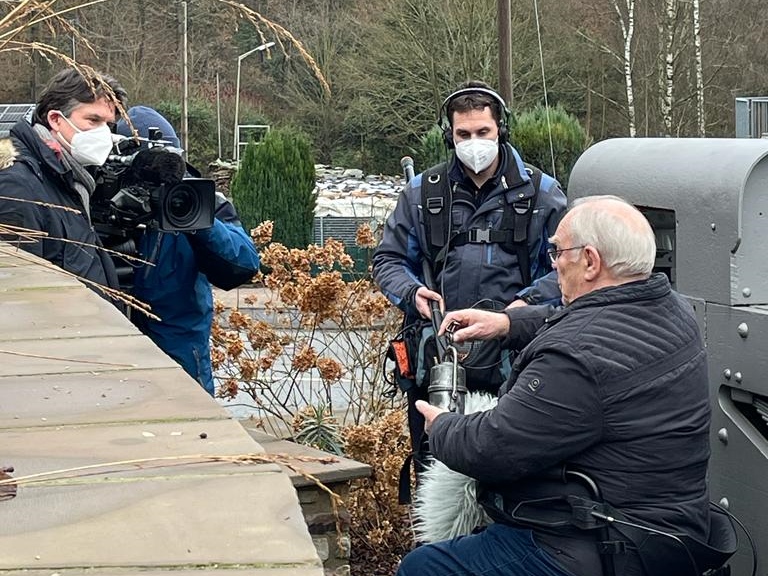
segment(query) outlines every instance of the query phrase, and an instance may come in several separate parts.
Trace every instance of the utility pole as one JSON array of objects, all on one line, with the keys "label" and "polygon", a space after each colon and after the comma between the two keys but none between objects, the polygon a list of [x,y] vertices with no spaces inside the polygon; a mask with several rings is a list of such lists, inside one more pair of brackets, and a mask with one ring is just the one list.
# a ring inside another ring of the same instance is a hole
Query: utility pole
[{"label": "utility pole", "polygon": [[511,0],[497,0],[498,45],[499,44],[498,56],[499,60],[499,93],[505,101],[508,107],[511,108],[513,104],[512,60],[511,17]]},{"label": "utility pole", "polygon": [[189,97],[188,74],[188,24],[187,1],[185,0],[182,3],[183,17],[182,28],[183,44],[182,48],[183,54],[183,89],[181,139],[182,147],[187,155],[189,149],[188,134],[188,103]]},{"label": "utility pole", "polygon": [[221,120],[221,109],[220,86],[220,76],[218,70],[216,73],[216,92],[217,124],[218,146],[218,154],[217,159],[222,159]]}]

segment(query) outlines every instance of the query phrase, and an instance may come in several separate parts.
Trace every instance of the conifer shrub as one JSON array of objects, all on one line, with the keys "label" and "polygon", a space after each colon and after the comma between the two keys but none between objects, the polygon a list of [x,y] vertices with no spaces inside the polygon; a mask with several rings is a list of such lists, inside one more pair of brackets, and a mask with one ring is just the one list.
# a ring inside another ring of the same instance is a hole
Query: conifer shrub
[{"label": "conifer shrub", "polygon": [[416,174],[447,160],[449,156],[449,152],[444,141],[443,131],[437,126],[433,126],[430,130],[422,135],[419,144],[419,148],[415,151],[416,163]]},{"label": "conifer shrub", "polygon": [[[216,126],[216,111],[214,106],[205,100],[193,99],[190,103],[188,114],[189,146],[187,156],[191,165],[204,172],[209,164],[217,158]],[[154,106],[157,111],[167,119],[176,130],[177,136],[181,140],[182,112],[181,105],[174,101],[160,101]]]},{"label": "conifer shrub", "polygon": [[[510,133],[510,140],[522,155],[525,161],[548,173],[552,173],[552,157],[549,136],[547,110],[544,106],[536,106],[535,108],[516,117],[511,124]],[[556,176],[562,185],[566,187],[571,170],[577,159],[589,144],[586,133],[576,117],[570,114],[561,106],[549,107],[549,122],[551,126]]]},{"label": "conifer shrub", "polygon": [[316,198],[313,192],[315,185],[315,172],[310,143],[302,133],[289,129],[272,130],[257,144],[253,142],[249,143],[231,185],[231,195],[245,229],[249,231],[268,219],[274,222],[273,240],[289,248],[304,248],[312,242],[312,230]]}]

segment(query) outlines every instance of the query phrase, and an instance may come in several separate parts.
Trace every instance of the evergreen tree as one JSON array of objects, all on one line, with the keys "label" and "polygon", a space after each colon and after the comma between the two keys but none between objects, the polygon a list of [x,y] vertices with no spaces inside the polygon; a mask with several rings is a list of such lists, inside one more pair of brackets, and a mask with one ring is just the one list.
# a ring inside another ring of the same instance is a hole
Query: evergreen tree
[{"label": "evergreen tree", "polygon": [[[521,114],[512,120],[510,132],[510,141],[521,154],[524,160],[546,172],[552,172],[553,161],[552,157],[554,152],[555,175],[564,187],[566,187],[571,170],[577,159],[588,145],[588,138],[578,119],[559,106],[549,108],[549,115],[546,108],[539,105],[532,110]],[[552,146],[550,149],[550,126],[552,137]]]},{"label": "evergreen tree", "polygon": [[305,248],[312,240],[312,230],[316,197],[314,193],[315,173],[310,144],[305,135],[290,129],[271,130],[260,143],[248,143],[239,169],[232,180],[231,191],[232,197],[246,231],[266,220],[272,220],[274,224],[273,240],[291,248]]}]

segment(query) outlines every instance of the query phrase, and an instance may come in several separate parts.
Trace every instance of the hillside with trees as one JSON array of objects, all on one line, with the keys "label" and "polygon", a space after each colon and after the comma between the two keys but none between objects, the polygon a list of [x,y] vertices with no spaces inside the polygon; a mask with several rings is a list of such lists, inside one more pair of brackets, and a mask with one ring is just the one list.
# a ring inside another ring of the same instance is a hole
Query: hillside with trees
[{"label": "hillside with trees", "polygon": [[[237,57],[266,41],[278,42],[270,51],[257,52],[241,61],[240,122],[295,127],[310,137],[317,162],[361,167],[368,172],[399,172],[398,159],[404,154],[417,153],[422,136],[433,126],[443,97],[461,81],[475,77],[496,85],[498,74],[496,0],[245,0],[187,0],[190,157],[202,167],[219,155],[219,135],[223,158],[232,158]],[[535,0],[512,3],[513,114],[524,113],[544,103],[544,80],[549,102],[578,117],[591,141],[618,136],[732,136],[734,131],[734,96],[765,94],[768,57],[760,50],[768,31],[757,17],[762,4],[759,0]],[[179,124],[182,96],[183,4],[182,0],[104,0],[96,2],[54,1],[56,11],[88,4],[65,14],[68,28],[42,21],[20,30],[2,29],[0,39],[0,103],[31,102],[62,62],[37,52],[7,42],[45,43],[82,62],[118,77],[129,91],[131,102],[156,106]],[[2,2],[0,16],[9,14],[20,2]],[[302,49],[313,57],[317,71],[302,56]],[[277,29],[287,31],[298,43],[276,34]],[[243,7],[256,17],[244,18]]]}]

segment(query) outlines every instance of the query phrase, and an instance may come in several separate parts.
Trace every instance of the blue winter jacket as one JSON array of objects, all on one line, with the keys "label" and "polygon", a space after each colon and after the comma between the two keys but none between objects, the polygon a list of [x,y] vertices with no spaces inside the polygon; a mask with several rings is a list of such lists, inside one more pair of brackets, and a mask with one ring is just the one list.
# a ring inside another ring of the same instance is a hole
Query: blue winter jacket
[{"label": "blue winter jacket", "polygon": [[150,305],[154,314],[160,317],[161,321],[153,320],[142,314],[135,314],[132,320],[159,347],[176,361],[213,396],[214,392],[209,343],[213,313],[212,284],[220,289],[229,290],[250,280],[259,269],[259,257],[252,241],[243,229],[233,206],[222,194],[217,194],[217,206],[213,227],[191,233],[147,232],[140,237],[137,246],[142,259],[155,263],[155,266],[142,265],[135,270],[133,295]]},{"label": "blue winter jacket", "polygon": [[[560,296],[555,273],[546,252],[549,247],[548,238],[553,235],[566,207],[566,199],[557,180],[543,173],[528,230],[531,287],[524,284],[516,253],[508,251],[494,243],[469,243],[451,248],[446,255],[444,268],[438,272],[433,288],[443,296],[448,310],[467,308],[482,300],[493,300],[505,305],[517,298],[524,298],[530,303],[559,302]],[[384,294],[411,317],[417,316],[413,303],[414,292],[424,284],[422,261],[428,252],[421,192],[422,173],[407,184],[386,224],[382,240],[373,258],[373,276]],[[523,195],[530,197],[533,193],[531,179],[517,151],[509,144],[500,147],[500,167],[478,193],[454,157],[448,176],[454,195],[450,205],[453,223],[463,231],[471,229],[499,229],[503,213],[502,202],[513,203]],[[514,163],[519,174],[518,185],[508,187],[505,177],[510,163]],[[478,203],[462,200],[456,190],[462,190],[481,199]]]}]

